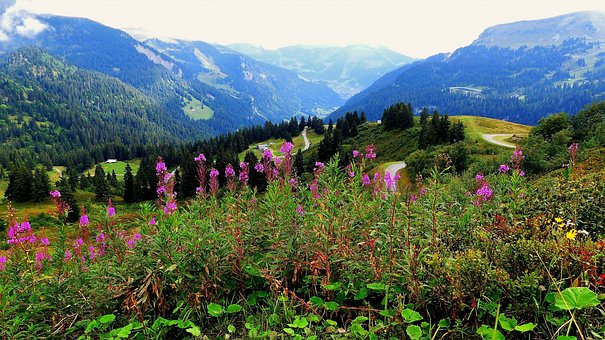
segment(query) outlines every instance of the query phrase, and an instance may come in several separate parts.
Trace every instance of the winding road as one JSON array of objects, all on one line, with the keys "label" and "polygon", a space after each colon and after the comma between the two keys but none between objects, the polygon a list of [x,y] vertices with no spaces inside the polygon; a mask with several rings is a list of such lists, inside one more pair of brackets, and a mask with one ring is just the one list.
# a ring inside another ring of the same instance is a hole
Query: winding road
[{"label": "winding road", "polygon": [[309,149],[310,147],[310,142],[308,138],[307,137],[307,131],[308,127],[306,126],[305,125],[303,132],[302,130],[302,135],[305,143],[305,147],[301,150],[304,151],[305,151]]},{"label": "winding road", "polygon": [[397,162],[390,165],[385,169],[385,173],[389,173],[392,179],[395,175],[396,175],[398,171],[406,167],[406,163],[404,162]]},{"label": "winding road", "polygon": [[502,137],[511,137],[515,135],[513,134],[483,134],[482,137],[488,142],[492,144],[508,148],[516,148],[516,145],[496,140],[493,138]]}]

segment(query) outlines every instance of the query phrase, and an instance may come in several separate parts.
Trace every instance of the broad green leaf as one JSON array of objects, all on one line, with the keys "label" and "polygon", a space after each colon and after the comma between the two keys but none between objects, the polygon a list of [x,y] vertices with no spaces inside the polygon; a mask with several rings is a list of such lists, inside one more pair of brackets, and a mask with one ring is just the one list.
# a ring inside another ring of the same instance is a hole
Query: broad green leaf
[{"label": "broad green leaf", "polygon": [[227,328],[229,333],[234,333],[236,331],[236,327],[234,325],[230,324]]},{"label": "broad green leaf", "polygon": [[210,315],[214,317],[218,317],[222,315],[224,311],[223,307],[222,306],[215,303],[210,303],[207,308]]},{"label": "broad green leaf", "polygon": [[386,290],[386,285],[382,283],[369,283],[371,284],[367,284],[367,288],[378,291]]},{"label": "broad green leaf", "polygon": [[340,282],[335,282],[330,284],[324,285],[324,288],[327,290],[335,290],[339,289],[342,285],[342,283]]},{"label": "broad green leaf", "polygon": [[408,308],[402,310],[401,314],[403,318],[404,318],[406,322],[411,323],[416,322],[414,321],[419,321],[423,319],[421,315],[417,312]]},{"label": "broad green leaf", "polygon": [[92,320],[94,321],[89,322],[85,330],[86,335],[87,334],[90,333],[93,329],[98,328],[99,324],[100,323],[96,320]]},{"label": "broad green leaf", "polygon": [[130,336],[132,328],[132,324],[130,324],[120,329],[116,336],[119,338],[127,338]]},{"label": "broad green leaf", "polygon": [[368,320],[368,318],[364,316],[359,316],[355,318],[352,322],[354,324],[359,324],[364,322]]},{"label": "broad green leaf", "polygon": [[333,320],[328,319],[324,321],[326,322],[326,323],[331,326],[336,326],[337,324],[337,322]]},{"label": "broad green leaf", "polygon": [[420,327],[416,325],[409,325],[406,329],[406,333],[412,340],[419,339],[422,335],[422,331]]},{"label": "broad green leaf", "polygon": [[596,293],[585,287],[569,287],[564,290],[556,296],[554,304],[558,308],[562,310],[582,309],[584,308],[598,306],[600,303],[597,297]]},{"label": "broad green leaf", "polygon": [[225,311],[228,313],[236,313],[241,311],[242,309],[242,307],[240,305],[236,304],[232,304],[228,306]]},{"label": "broad green leaf", "polygon": [[514,318],[510,318],[503,314],[499,314],[499,322],[501,327],[505,330],[510,331],[514,330],[518,323],[516,319]]},{"label": "broad green leaf", "polygon": [[396,314],[396,311],[394,310],[388,309],[386,310],[382,310],[382,311],[378,313],[382,316],[391,318],[392,317]]},{"label": "broad green leaf", "polygon": [[320,297],[314,296],[310,298],[309,302],[313,304],[313,305],[320,306],[324,304],[324,301]]},{"label": "broad green leaf", "polygon": [[577,337],[573,336],[561,336],[563,335],[556,337],[556,340],[577,340]]},{"label": "broad green leaf", "polygon": [[187,332],[191,334],[196,337],[201,335],[201,331],[200,331],[199,327],[195,326],[189,327],[191,328],[186,329],[186,333]]},{"label": "broad green leaf", "polygon": [[492,328],[485,325],[483,325],[477,330],[477,334],[478,334],[485,340],[505,340],[505,338],[503,334],[498,330]]},{"label": "broad green leaf", "polygon": [[104,315],[99,318],[99,322],[102,324],[107,324],[111,323],[115,320],[116,316],[113,314],[106,314],[108,315]]},{"label": "broad green leaf", "polygon": [[450,323],[449,319],[441,319],[438,324],[439,327],[442,328],[448,328],[450,327]]},{"label": "broad green leaf", "polygon": [[295,333],[293,329],[289,328],[284,328],[283,331],[288,334],[290,335],[294,335]]},{"label": "broad green leaf", "polygon": [[302,328],[300,329],[307,327],[309,323],[305,317],[301,317],[303,318],[296,318],[293,323],[295,325],[294,327],[298,328]]},{"label": "broad green leaf", "polygon": [[336,302],[325,302],[325,304],[324,305],[327,310],[334,311],[339,307],[339,304]]},{"label": "broad green leaf", "polygon": [[532,331],[536,326],[534,323],[528,323],[520,325],[519,325],[515,327],[515,330],[522,332]]},{"label": "broad green leaf", "polygon": [[366,287],[362,287],[355,296],[354,299],[355,300],[361,300],[365,299],[368,295],[368,290]]}]

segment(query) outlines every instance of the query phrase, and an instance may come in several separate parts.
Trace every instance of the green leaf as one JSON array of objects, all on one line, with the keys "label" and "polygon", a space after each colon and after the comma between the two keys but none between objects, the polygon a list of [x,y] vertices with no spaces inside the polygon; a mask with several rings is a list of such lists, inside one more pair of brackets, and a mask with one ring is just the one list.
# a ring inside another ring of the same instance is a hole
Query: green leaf
[{"label": "green leaf", "polygon": [[496,329],[494,329],[485,325],[483,325],[477,330],[477,334],[478,334],[485,340],[505,340],[504,336],[501,332]]},{"label": "green leaf", "polygon": [[231,325],[228,325],[227,329],[229,333],[234,333],[236,331],[236,327],[234,325],[230,324]]},{"label": "green leaf", "polygon": [[186,329],[186,333],[187,332],[191,334],[196,337],[201,335],[201,331],[200,331],[199,327],[195,326],[189,327],[191,328]]},{"label": "green leaf", "polygon": [[520,325],[519,325],[515,327],[515,330],[522,332],[532,331],[536,326],[534,323],[528,323]]},{"label": "green leaf", "polygon": [[313,335],[314,336],[310,336],[305,339],[307,340],[316,340],[317,338],[317,336]]},{"label": "green leaf", "polygon": [[352,322],[354,324],[360,324],[368,320],[368,318],[364,316],[359,316],[355,318]]},{"label": "green leaf", "polygon": [[308,326],[309,323],[305,317],[300,318],[296,317],[292,324],[289,324],[290,327],[296,328],[300,328],[302,329]]},{"label": "green leaf", "polygon": [[99,319],[98,319],[101,324],[109,324],[113,322],[115,320],[116,316],[113,314],[109,314],[101,316]]},{"label": "green leaf", "polygon": [[379,312],[380,315],[384,317],[387,317],[392,318],[396,313],[396,311],[394,310],[387,309]]},{"label": "green leaf", "polygon": [[508,331],[510,331],[514,330],[518,323],[516,319],[514,318],[510,318],[503,314],[500,314],[499,317],[500,326],[504,329]]},{"label": "green leaf", "polygon": [[438,324],[439,327],[442,328],[448,328],[450,327],[450,323],[449,319],[441,319]]},{"label": "green leaf", "polygon": [[224,310],[222,306],[214,303],[209,303],[207,309],[208,307],[208,311],[211,316],[216,317],[222,316]]},{"label": "green leaf", "polygon": [[314,296],[310,298],[309,302],[313,304],[313,305],[320,306],[324,304],[324,301],[320,297]]},{"label": "green leaf", "polygon": [[229,313],[236,313],[241,311],[242,309],[242,307],[240,305],[236,304],[231,304],[226,308],[226,312]]},{"label": "green leaf", "polygon": [[174,271],[177,267],[177,264],[173,264],[167,268],[166,271],[166,272],[170,272]]},{"label": "green leaf", "polygon": [[564,290],[556,296],[554,306],[562,310],[568,310],[577,309],[579,310],[584,308],[598,306],[600,303],[597,297],[596,293],[585,287],[569,287]]},{"label": "green leaf", "polygon": [[416,322],[414,321],[419,321],[423,319],[421,315],[417,312],[408,308],[402,310],[401,314],[403,318],[404,318],[406,322],[411,323]]},{"label": "green leaf", "polygon": [[420,338],[422,335],[422,331],[420,327],[416,325],[409,325],[406,329],[406,334],[412,339],[420,339]]},{"label": "green leaf", "polygon": [[293,329],[289,328],[284,328],[283,331],[288,334],[290,335],[294,335],[295,333],[295,331]]},{"label": "green leaf", "polygon": [[324,288],[327,290],[331,290],[331,291],[339,289],[342,285],[342,283],[340,282],[335,282],[330,284],[324,285]]},{"label": "green leaf", "polygon": [[331,326],[336,326],[337,324],[337,322],[333,320],[328,319],[324,321],[326,322],[326,323]]},{"label": "green leaf", "polygon": [[354,300],[361,300],[365,299],[368,295],[368,290],[366,287],[362,287],[357,293],[354,298]]},{"label": "green leaf", "polygon": [[381,291],[386,290],[386,285],[382,283],[369,283],[371,284],[367,284],[367,288],[378,291]]},{"label": "green leaf", "polygon": [[91,332],[94,329],[99,327],[99,322],[96,320],[94,320],[89,323],[88,324],[85,330],[85,334],[87,334]]},{"label": "green leaf", "polygon": [[325,301],[324,306],[327,310],[334,311],[339,307],[339,304],[336,302],[326,302]]},{"label": "green leaf", "polygon": [[120,329],[116,336],[119,338],[127,338],[130,336],[132,328],[132,324],[130,324]]},{"label": "green leaf", "polygon": [[558,340],[577,340],[577,337],[573,336],[559,336],[555,339]]}]

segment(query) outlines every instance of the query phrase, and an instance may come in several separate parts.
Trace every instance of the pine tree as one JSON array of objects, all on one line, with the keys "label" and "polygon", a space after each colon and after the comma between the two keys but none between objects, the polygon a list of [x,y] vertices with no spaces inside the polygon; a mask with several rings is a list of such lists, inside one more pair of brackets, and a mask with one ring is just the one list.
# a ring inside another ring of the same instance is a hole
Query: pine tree
[{"label": "pine tree", "polygon": [[105,174],[105,173],[101,165],[97,165],[95,169],[94,179],[95,191],[95,199],[100,202],[106,202],[110,197],[110,193],[109,188]]},{"label": "pine tree", "polygon": [[31,171],[27,169],[23,163],[20,164],[15,166],[14,165],[9,174],[9,181],[8,186],[5,192],[5,197],[16,202],[25,202],[29,201],[32,197],[32,176]]},{"label": "pine tree", "polygon": [[265,191],[267,186],[267,180],[264,174],[257,172],[254,168],[257,163],[258,163],[258,159],[254,153],[250,151],[248,151],[245,156],[244,161],[248,163],[250,168],[249,183],[250,187],[255,188],[260,192]]},{"label": "pine tree", "polygon": [[47,173],[44,168],[37,167],[34,172],[32,180],[32,198],[34,202],[40,202],[47,198],[51,189],[49,177]]},{"label": "pine tree", "polygon": [[367,122],[367,116],[365,112],[363,110],[360,117],[360,124],[363,124]]},{"label": "pine tree", "polygon": [[134,178],[130,164],[127,163],[126,165],[124,177],[124,192],[123,196],[124,200],[126,203],[130,203],[134,202]]},{"label": "pine tree", "polygon": [[303,157],[301,149],[299,148],[297,153],[295,157],[293,165],[297,175],[300,177],[303,174],[304,170],[304,157]]},{"label": "pine tree", "polygon": [[70,222],[75,222],[79,220],[80,214],[79,204],[75,195],[74,191],[70,183],[71,179],[64,175],[57,183],[57,187],[61,194],[61,198],[64,202],[68,204],[70,208],[68,212],[67,221]]}]

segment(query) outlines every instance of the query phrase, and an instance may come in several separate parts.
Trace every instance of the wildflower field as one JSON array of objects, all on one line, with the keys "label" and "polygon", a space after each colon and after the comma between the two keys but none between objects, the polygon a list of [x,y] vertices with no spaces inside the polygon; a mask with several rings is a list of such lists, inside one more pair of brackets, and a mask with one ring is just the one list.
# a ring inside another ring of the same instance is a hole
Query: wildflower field
[{"label": "wildflower field", "polygon": [[[587,200],[602,202],[602,173],[588,171],[597,159],[604,160],[602,149],[595,151],[590,163],[577,161],[578,144],[571,145],[569,164],[539,181],[528,181],[523,170],[525,156],[518,146],[509,160],[490,173],[461,176],[449,173],[447,156],[437,162],[429,178],[418,178],[409,187],[396,187],[397,179],[380,173],[369,174],[378,151],[372,146],[353,152],[351,163],[342,169],[335,160],[326,164],[317,162],[311,183],[302,184],[293,172],[292,144],[286,142],[280,150],[284,157],[274,157],[268,149],[253,170],[245,162],[225,170],[226,185],[219,189],[218,170],[209,167],[203,154],[196,157],[199,185],[195,201],[178,202],[174,177],[160,157],[156,164],[158,202],[141,205],[138,227],[126,229],[116,221],[120,213],[110,201],[102,218],[94,220],[83,210],[78,224],[65,223],[68,207],[57,190],[50,193],[56,206],[57,238],[52,243],[25,221],[18,221],[9,206],[8,247],[0,255],[0,333],[3,338],[80,338],[84,339],[153,338],[215,338],[326,339],[335,338],[402,339],[547,339],[589,339],[605,337],[605,242],[601,217]],[[260,195],[247,185],[251,171],[264,173],[269,182],[266,192]]]}]

